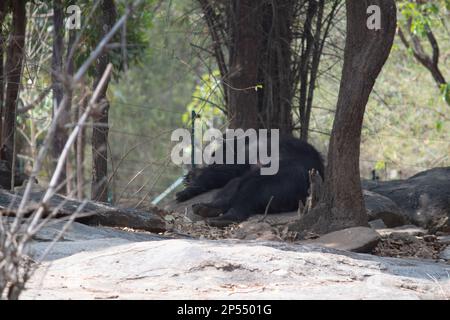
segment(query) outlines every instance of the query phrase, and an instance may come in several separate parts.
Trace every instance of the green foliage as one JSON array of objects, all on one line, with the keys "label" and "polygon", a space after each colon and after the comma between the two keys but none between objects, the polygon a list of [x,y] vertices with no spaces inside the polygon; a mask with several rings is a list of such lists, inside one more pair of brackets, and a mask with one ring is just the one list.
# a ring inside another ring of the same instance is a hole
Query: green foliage
[{"label": "green foliage", "polygon": [[[400,1],[398,5],[401,15],[400,23],[406,27],[410,26],[410,31],[419,37],[426,37],[428,32],[432,29],[436,29],[441,27],[448,28],[446,23],[449,9],[450,11],[450,0],[439,0],[427,1],[424,3],[418,3],[415,1],[410,0]],[[447,104],[450,105],[450,93],[449,84],[441,86],[442,97]],[[413,55],[413,50],[412,47],[408,49],[409,54]]]},{"label": "green foliage", "polygon": [[439,120],[436,122],[436,131],[441,132],[443,128],[443,121]]},{"label": "green foliage", "polygon": [[[109,173],[121,163],[113,182],[114,198],[122,191],[124,187],[139,171],[144,170],[132,183],[128,190],[149,193],[151,198],[163,190],[182,174],[182,169],[170,164],[171,145],[170,136],[174,129],[191,126],[191,110],[199,114],[198,125],[219,128],[227,124],[219,72],[215,70],[214,59],[206,53],[193,50],[191,43],[208,48],[206,28],[199,11],[193,10],[193,1],[162,1],[158,11],[153,10],[160,0],[146,0],[127,22],[127,58],[129,69],[127,73],[122,72],[122,53],[120,48],[113,49],[112,54],[116,74],[107,93],[110,100]],[[450,119],[446,117],[450,101],[450,83],[441,87],[442,96],[437,94],[436,86],[428,71],[422,67],[397,39],[392,52],[368,104],[364,123],[361,148],[361,175],[367,178],[372,169],[388,172],[393,169],[402,170],[404,177],[428,167],[450,165],[449,146]],[[345,18],[336,22],[341,24],[331,36],[337,46],[327,47],[322,70],[330,70],[330,76],[324,75],[319,80],[311,123],[311,141],[325,155],[333,120],[339,85],[341,61],[332,60],[343,53],[335,48],[343,47],[345,39],[339,30],[345,29]],[[410,18],[412,31],[420,37],[425,36],[426,27],[432,27],[441,48],[441,66],[443,73],[450,74],[448,59],[450,48],[448,33],[441,20],[448,17],[450,0],[439,0],[418,4],[414,1],[398,1],[402,28]],[[47,42],[41,54],[46,59],[35,68],[33,59],[24,69],[22,100],[27,103],[32,102],[40,91],[50,85],[51,53],[51,42]],[[101,13],[98,8],[91,20],[87,20],[94,1],[82,0],[76,2],[82,9],[83,37],[76,56],[78,66],[91,53],[98,40],[98,23]],[[38,131],[46,128],[51,117],[52,102],[50,93],[46,100],[27,114],[19,116],[19,127],[28,137],[32,127]],[[51,33],[51,18],[44,26],[44,19],[40,18],[28,21],[37,25],[36,31],[46,30]],[[19,134],[18,154],[30,155],[26,139]],[[127,0],[117,0],[118,16],[125,10]],[[38,75],[32,82],[33,89],[27,89],[30,71],[35,71]],[[90,156],[90,132],[88,128],[86,158]],[[117,44],[121,41],[120,32],[112,41]],[[45,15],[50,9],[43,8],[39,13]],[[36,42],[41,37],[29,33]],[[263,85],[257,84],[254,89],[259,91]],[[30,46],[30,50],[35,47],[34,41]],[[136,195],[130,192],[125,197]]]},{"label": "green foliage", "polygon": [[380,160],[376,162],[374,167],[376,171],[378,171],[385,170],[386,166],[386,162],[384,160]]},{"label": "green foliage", "polygon": [[201,83],[195,87],[195,89],[192,95],[192,101],[187,106],[186,111],[182,116],[182,122],[186,125],[190,124],[192,111],[194,111],[199,117],[204,125],[208,127],[216,127],[224,124],[226,119],[223,110],[223,96],[221,90],[221,84],[219,80],[220,74],[219,70],[215,70],[210,74],[204,74],[201,79]]},{"label": "green foliage", "polygon": [[[135,197],[132,192],[147,183],[147,187],[143,189],[140,194],[149,192],[152,198],[163,191],[183,173],[182,169],[173,165],[170,160],[171,144],[171,133],[176,129],[186,126],[181,119],[192,99],[192,94],[197,78],[196,74],[206,72],[203,68],[197,67],[201,63],[193,56],[190,38],[199,34],[197,24],[193,24],[188,13],[192,4],[173,0],[170,6],[167,1],[162,3],[160,9],[154,16],[152,27],[145,31],[145,38],[150,41],[138,62],[129,65],[129,71],[113,81],[110,87],[111,97],[109,142],[111,147],[111,158],[116,164],[125,156],[114,182],[116,186],[115,196],[123,190],[125,185],[141,170],[145,170],[133,182],[125,193],[125,198]],[[138,147],[129,152],[136,144]]]},{"label": "green foliage", "polygon": [[[449,107],[442,97],[449,92],[448,86],[442,87],[442,95],[436,88],[436,84],[429,71],[420,64],[406,49],[397,36],[391,54],[377,82],[367,106],[363,124],[360,159],[361,177],[370,178],[372,170],[377,169],[382,179],[406,178],[420,171],[433,167],[450,165],[449,151],[450,147],[450,128]],[[323,60],[322,69],[331,70],[332,76],[319,78],[311,120],[310,140],[325,155],[334,118],[334,112],[339,90],[339,81],[333,81],[329,78],[340,79],[342,63],[337,63],[336,68],[332,66],[333,60],[328,57]],[[448,28],[449,15],[446,7],[439,1],[439,15],[431,8],[433,33],[439,43],[441,56],[440,67],[444,75],[450,74],[450,66],[448,62],[450,47]],[[396,1],[400,8],[419,13],[415,1]],[[333,31],[331,38],[343,47],[346,40],[339,38],[340,34]],[[399,21],[405,32],[406,19],[402,12]],[[430,51],[428,40],[424,38],[423,45],[425,50]],[[437,0],[426,3],[438,4]],[[344,22],[338,27],[345,28]],[[421,29],[418,22],[416,29]]]},{"label": "green foliage", "polygon": [[444,101],[450,106],[450,83],[446,83],[448,84],[444,84],[441,86],[441,90]]},{"label": "green foliage", "polygon": [[401,1],[397,4],[400,11],[402,20],[401,18],[400,23],[404,24],[409,21],[411,24],[410,28],[412,33],[421,36],[426,36],[427,29],[433,27],[437,23],[441,23],[440,16],[444,14],[450,7],[450,0],[440,0],[428,1],[424,3],[418,3],[411,0]]},{"label": "green foliage", "polygon": [[[142,2],[136,10],[135,9],[127,21],[126,36],[127,55],[125,59],[130,64],[141,62],[146,53],[146,49],[150,44],[149,32],[153,27],[153,21],[155,17],[155,6],[156,0],[148,0]],[[99,16],[101,8],[97,7],[92,17],[92,21],[82,21],[82,27],[84,29],[80,47],[77,51],[75,58],[75,64],[78,65],[85,61],[98,44],[100,38],[99,31],[101,29]],[[115,67],[113,75],[118,76],[123,69],[124,65],[124,59],[122,51],[120,47],[109,50],[110,57],[112,62]],[[80,7],[82,11],[82,15],[86,20],[93,8],[94,2],[90,1],[81,1],[81,3],[77,3]],[[125,11],[129,2],[122,0],[116,2],[117,17],[121,17]],[[121,31],[113,37],[112,43],[121,43]],[[92,66],[88,73],[91,77],[94,74]]]}]

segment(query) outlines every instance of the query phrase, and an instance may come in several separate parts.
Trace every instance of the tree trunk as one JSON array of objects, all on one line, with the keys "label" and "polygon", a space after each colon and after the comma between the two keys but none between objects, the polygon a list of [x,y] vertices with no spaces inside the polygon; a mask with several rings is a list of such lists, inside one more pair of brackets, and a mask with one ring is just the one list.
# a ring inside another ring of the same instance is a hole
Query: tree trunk
[{"label": "tree trunk", "polygon": [[[5,80],[4,67],[4,56],[5,40],[6,34],[4,34],[3,25],[7,11],[6,1],[2,1],[0,4],[0,147],[2,144],[2,135],[3,119],[4,111],[3,113],[4,99]],[[0,161],[1,159],[1,153],[0,155]]]},{"label": "tree trunk", "polygon": [[308,1],[308,7],[305,20],[304,33],[302,41],[302,49],[300,61],[300,89],[299,108],[301,128],[300,138],[304,141],[307,141],[309,126],[309,117],[307,108],[308,90],[308,86],[312,84],[308,80],[311,67],[311,59],[313,55],[315,43],[316,41],[313,34],[313,21],[319,5],[314,1]]},{"label": "tree trunk", "polygon": [[255,89],[258,84],[258,72],[260,56],[261,22],[261,18],[253,0],[233,0],[231,6],[231,13],[230,36],[231,42],[229,50],[229,74],[228,79],[229,83],[227,86],[229,103],[228,110],[228,116],[230,123],[229,127],[246,129],[251,128],[258,128],[258,93]]},{"label": "tree trunk", "polygon": [[[109,104],[106,95],[108,85],[106,84],[99,96],[98,102],[106,104],[101,112],[93,116],[94,122],[92,137],[92,158],[93,160],[91,198],[94,200],[105,202],[107,201],[107,170],[108,154],[107,150],[108,136],[108,120]],[[102,14],[100,21],[99,31],[100,39],[110,31],[116,19],[116,8],[113,0],[103,0],[101,4]],[[94,83],[94,88],[97,86],[110,60],[108,53],[103,53],[97,60],[95,68],[96,79]]]},{"label": "tree trunk", "polygon": [[[319,69],[323,48],[322,37],[323,17],[325,5],[325,0],[318,0],[318,6],[316,22],[316,27],[314,39],[314,48],[312,52],[311,71],[310,69],[309,86],[306,101],[304,118],[301,119],[301,139],[304,141],[308,141],[310,124],[311,114],[313,106],[313,101],[314,95]],[[325,40],[328,36],[328,29],[324,31],[323,39]],[[333,7],[332,12],[334,12],[337,5],[336,1]],[[329,23],[331,24],[331,20]]]},{"label": "tree trunk", "polygon": [[255,128],[280,129],[281,133],[291,134],[293,128],[292,121],[292,105],[293,91],[291,69],[291,52],[292,34],[291,30],[293,7],[293,0],[263,1],[259,4],[249,0],[234,0],[231,5],[229,23],[229,67],[228,83],[225,84],[228,100],[228,116],[230,123],[230,128]]},{"label": "tree trunk", "polygon": [[[396,6],[394,0],[346,0],[347,16],[347,35],[342,76],[336,113],[330,143],[323,196],[318,206],[302,219],[297,226],[304,230],[308,229],[319,233],[323,233],[355,226],[367,225],[367,215],[365,209],[361,187],[359,165],[361,132],[365,108],[376,80],[389,55],[394,39],[396,28]],[[371,30],[366,26],[368,17],[367,10],[370,5],[378,5],[381,10],[381,30]]]},{"label": "tree trunk", "polygon": [[[81,127],[78,135],[76,143],[76,168],[77,174],[77,199],[82,200],[85,196],[84,190],[85,184],[84,178],[85,142],[85,129]],[[77,105],[77,115],[78,119],[81,117],[85,110],[87,99],[83,99],[85,100]]]},{"label": "tree trunk", "polygon": [[[225,95],[224,99],[231,128],[255,128],[280,129],[282,134],[291,134],[293,130],[292,105],[295,93],[301,81],[301,102],[302,136],[307,136],[316,79],[324,42],[336,13],[340,0],[331,1],[329,16],[324,17],[325,0],[264,0],[260,1],[240,0],[227,1],[199,0],[211,37],[214,56],[221,74]],[[292,49],[299,39],[303,39],[303,50],[294,55]],[[309,8],[307,18],[304,17],[305,8]],[[228,64],[224,61],[228,51]],[[316,21],[316,33],[314,34],[314,21]]]},{"label": "tree trunk", "polygon": [[293,129],[292,118],[293,81],[291,71],[291,52],[292,34],[291,30],[294,4],[292,0],[278,0],[276,1],[270,1],[260,6],[262,13],[262,34],[258,37],[262,38],[261,42],[259,67],[259,78],[258,83],[262,84],[262,88],[258,90],[258,106],[259,120],[262,122],[261,127],[271,129],[279,129],[281,134],[291,134]]},{"label": "tree trunk", "polygon": [[[76,34],[75,30],[69,30],[66,55],[66,63],[64,67],[65,71],[68,75],[72,76],[74,72],[74,64],[73,57],[70,57],[70,53],[73,47],[76,40]],[[76,160],[73,159],[68,158],[66,162],[67,185],[67,194],[70,194],[74,192],[74,188],[77,188],[76,184],[76,180],[73,173],[77,169],[73,167],[74,162],[76,167]],[[72,105],[73,93],[71,88],[66,88],[66,94],[68,95],[67,104],[67,109],[69,121],[76,123],[79,118],[78,112],[79,106],[73,109]],[[72,154],[75,155],[74,159],[76,159],[76,142],[72,149]],[[71,5],[75,2],[70,0],[69,5]],[[82,134],[83,129],[81,129],[79,134]]]},{"label": "tree trunk", "polygon": [[5,70],[6,74],[6,92],[4,108],[3,138],[2,157],[8,162],[9,170],[13,173],[13,161],[16,120],[16,109],[20,85],[24,53],[24,47],[26,27],[26,0],[12,1],[12,12],[13,14],[11,34],[9,40],[7,52],[6,66]]},{"label": "tree trunk", "polygon": [[[64,94],[63,90],[62,79],[63,54],[64,20],[63,5],[62,0],[53,0],[53,37],[52,60],[52,78],[53,100],[53,113],[54,115],[59,108],[63,108],[62,113],[59,118],[57,127],[53,141],[53,146],[52,150],[53,162],[57,162],[67,140],[68,136],[66,125],[70,122],[70,116],[68,108],[70,104],[60,105]],[[58,184],[65,182],[66,178],[66,166],[64,166],[59,177]],[[60,192],[65,193],[67,192],[67,182],[65,186]]]}]

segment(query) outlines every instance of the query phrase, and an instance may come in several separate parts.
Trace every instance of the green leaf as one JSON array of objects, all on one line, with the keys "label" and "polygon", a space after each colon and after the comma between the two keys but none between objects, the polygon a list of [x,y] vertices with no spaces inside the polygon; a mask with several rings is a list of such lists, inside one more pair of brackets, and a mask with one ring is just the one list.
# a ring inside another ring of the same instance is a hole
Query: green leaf
[{"label": "green leaf", "polygon": [[386,167],[386,162],[384,160],[380,160],[376,162],[375,166],[375,170],[379,171],[380,170],[384,170]]},{"label": "green leaf", "polygon": [[444,84],[441,86],[441,90],[444,101],[450,106],[450,83],[446,83],[448,84]]}]

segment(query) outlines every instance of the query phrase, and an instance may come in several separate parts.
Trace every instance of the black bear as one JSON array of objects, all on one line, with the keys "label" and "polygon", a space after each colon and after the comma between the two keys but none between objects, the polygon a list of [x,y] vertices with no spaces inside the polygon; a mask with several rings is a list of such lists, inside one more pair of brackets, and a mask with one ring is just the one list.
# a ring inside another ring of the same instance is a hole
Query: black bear
[{"label": "black bear", "polygon": [[[256,165],[246,162],[241,164],[212,164],[205,167],[191,170],[185,177],[185,189],[175,195],[178,201],[185,201],[195,196],[213,189],[223,188],[210,203],[200,203],[193,206],[194,213],[206,218],[209,225],[221,227],[226,226],[232,223],[244,221],[251,215],[264,213],[268,208],[268,213],[287,212],[297,210],[300,199],[304,204],[308,195],[309,183],[309,170],[316,169],[322,178],[325,170],[322,158],[318,151],[311,145],[296,138],[289,136],[279,138],[279,145],[278,172],[273,175],[261,175],[261,165]],[[236,144],[232,147],[236,149]]]}]

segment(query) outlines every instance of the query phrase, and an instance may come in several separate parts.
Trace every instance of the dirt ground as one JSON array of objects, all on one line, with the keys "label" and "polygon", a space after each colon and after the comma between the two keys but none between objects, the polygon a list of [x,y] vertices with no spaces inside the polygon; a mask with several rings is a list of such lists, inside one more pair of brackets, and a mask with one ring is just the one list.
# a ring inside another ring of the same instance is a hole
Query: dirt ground
[{"label": "dirt ground", "polygon": [[438,241],[438,237],[435,235],[430,235],[416,236],[392,233],[391,235],[383,236],[377,246],[371,253],[378,256],[403,258],[405,257],[438,260],[440,252],[446,248],[449,243],[442,242]]},{"label": "dirt ground", "polygon": [[[165,215],[165,219],[170,227],[170,231],[164,232],[165,235],[177,238],[207,239],[211,240],[230,239],[261,240],[284,241],[292,243],[297,243],[305,239],[299,239],[296,233],[288,231],[286,224],[276,225],[272,225],[264,221],[260,218],[247,221],[238,225],[233,225],[223,229],[213,227],[206,225],[204,221],[192,221],[184,214],[173,212]],[[444,242],[440,241],[438,236],[428,234],[412,235],[400,233],[394,233],[386,235],[382,235],[378,244],[373,250],[371,254],[379,256],[388,257],[430,259],[438,261],[440,252],[450,245],[450,241]],[[317,235],[311,234],[306,239],[317,238]]]}]

